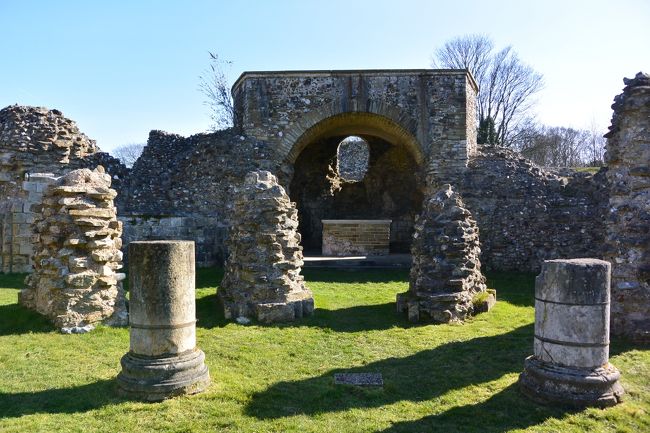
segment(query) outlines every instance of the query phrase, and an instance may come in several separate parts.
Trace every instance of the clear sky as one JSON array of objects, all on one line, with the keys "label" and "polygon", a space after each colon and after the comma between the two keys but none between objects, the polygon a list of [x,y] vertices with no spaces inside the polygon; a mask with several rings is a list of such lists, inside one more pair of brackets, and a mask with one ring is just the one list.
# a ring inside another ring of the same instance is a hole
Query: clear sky
[{"label": "clear sky", "polygon": [[198,91],[199,76],[209,64],[209,49],[232,61],[231,82],[244,70],[407,68],[430,68],[432,51],[450,38],[470,33],[483,33],[492,37],[498,48],[511,44],[522,59],[544,75],[546,86],[539,96],[538,120],[554,126],[588,127],[594,121],[605,132],[611,117],[610,104],[623,87],[622,78],[632,76],[639,71],[650,72],[650,0],[433,1],[398,0],[202,1],[0,0],[0,107],[16,103],[57,108],[80,125],[81,130],[96,140],[104,151],[128,143],[145,142],[150,129],[160,129],[185,135],[208,130],[209,121],[203,95]]}]

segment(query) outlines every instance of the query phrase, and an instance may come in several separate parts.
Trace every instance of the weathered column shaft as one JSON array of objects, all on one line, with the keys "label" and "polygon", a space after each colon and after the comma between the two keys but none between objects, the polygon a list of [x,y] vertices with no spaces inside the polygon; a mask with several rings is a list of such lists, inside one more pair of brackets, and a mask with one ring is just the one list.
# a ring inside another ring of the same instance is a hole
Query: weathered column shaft
[{"label": "weathered column shaft", "polygon": [[192,350],[196,346],[195,325],[195,277],[194,244],[189,241],[153,241],[151,242],[132,242],[129,246],[129,264],[132,271],[129,275],[129,284],[131,288],[130,307],[130,348],[132,352],[143,355],[156,356],[167,354],[177,354]]},{"label": "weathered column shaft", "polygon": [[547,261],[536,281],[535,298],[535,328],[534,355],[542,361],[555,363],[559,365],[586,368],[596,368],[607,364],[609,353],[609,306],[610,264],[604,261],[589,259]]}]

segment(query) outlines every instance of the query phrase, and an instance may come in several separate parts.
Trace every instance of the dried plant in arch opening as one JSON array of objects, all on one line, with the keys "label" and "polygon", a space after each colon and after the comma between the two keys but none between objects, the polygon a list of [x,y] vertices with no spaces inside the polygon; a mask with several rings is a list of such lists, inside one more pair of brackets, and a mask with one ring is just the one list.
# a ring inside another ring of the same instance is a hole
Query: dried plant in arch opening
[{"label": "dried plant in arch opening", "polygon": [[340,142],[337,148],[336,160],[334,165],[329,166],[327,177],[331,185],[330,191],[331,195],[340,190],[345,183],[354,183],[363,181],[369,169],[370,149],[367,141],[358,136],[348,136]]}]

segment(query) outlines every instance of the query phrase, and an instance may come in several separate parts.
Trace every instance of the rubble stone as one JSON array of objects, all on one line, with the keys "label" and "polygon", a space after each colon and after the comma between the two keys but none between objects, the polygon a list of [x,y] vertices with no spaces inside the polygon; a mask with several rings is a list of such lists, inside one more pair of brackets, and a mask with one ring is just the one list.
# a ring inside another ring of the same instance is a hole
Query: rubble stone
[{"label": "rubble stone", "polygon": [[121,237],[122,225],[116,218],[116,211],[113,200],[117,193],[111,189],[111,177],[99,166],[96,170],[82,169],[74,170],[54,181],[44,193],[42,202],[34,220],[33,251],[34,272],[26,278],[26,288],[20,292],[19,300],[22,305],[35,310],[53,320],[55,326],[65,332],[80,332],[102,322],[114,325],[125,325],[127,318],[122,282],[126,274],[118,272],[122,267]]},{"label": "rubble stone", "polygon": [[397,295],[397,309],[400,313],[407,312],[409,320],[414,322],[429,320],[440,323],[456,322],[462,321],[473,313],[472,300],[477,293],[486,292],[485,277],[481,274],[479,230],[469,211],[465,208],[460,196],[452,188],[450,184],[444,185],[424,203],[422,213],[416,222],[412,252],[412,263],[408,292]]},{"label": "rubble stone", "polygon": [[607,206],[607,181],[604,169],[595,174],[572,171],[566,177],[538,166],[511,150],[496,146],[479,145],[475,156],[470,159],[467,171],[461,174],[454,184],[464,203],[475,219],[481,232],[481,261],[485,270],[519,271],[538,272],[543,260],[560,258],[601,257],[605,236],[605,213]]},{"label": "rubble stone", "polygon": [[609,210],[607,217],[607,249],[604,257],[612,263],[612,331],[613,335],[621,335],[637,341],[650,342],[650,75],[639,72],[633,79],[624,79],[625,87],[622,94],[617,96],[612,107],[614,111],[611,128],[607,135],[607,148],[605,159],[608,166],[607,177],[610,183]]},{"label": "rubble stone", "polygon": [[336,162],[336,174],[340,177],[342,181],[353,182],[358,182],[362,181],[368,171],[368,167],[370,156],[370,151],[368,143],[360,137],[352,136],[341,141],[337,147]]},{"label": "rubble stone", "polygon": [[240,317],[253,318],[266,323],[281,321],[289,321],[312,314],[314,308],[313,295],[305,286],[303,277],[300,273],[303,262],[302,249],[298,232],[297,210],[273,175],[267,171],[254,171],[247,174],[243,186],[235,190],[233,216],[233,223],[228,242],[229,255],[225,265],[225,274],[218,292],[227,319],[236,319]]}]

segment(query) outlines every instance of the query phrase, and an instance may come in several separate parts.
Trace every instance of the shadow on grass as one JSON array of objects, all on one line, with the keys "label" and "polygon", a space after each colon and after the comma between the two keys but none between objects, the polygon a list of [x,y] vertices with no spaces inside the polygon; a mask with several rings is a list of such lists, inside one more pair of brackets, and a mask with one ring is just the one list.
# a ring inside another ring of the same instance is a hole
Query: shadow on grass
[{"label": "shadow on grass", "polygon": [[483,402],[475,404],[454,407],[438,415],[429,416],[413,421],[400,422],[378,433],[446,432],[454,431],[492,433],[500,433],[510,431],[514,429],[523,429],[543,422],[550,418],[562,418],[565,414],[577,412],[563,409],[540,406],[527,401],[519,392],[517,384],[512,384]]},{"label": "shadow on grass", "polygon": [[196,271],[196,289],[216,288],[220,283],[223,277],[224,272],[222,268],[218,267],[207,267],[203,268],[198,268]]},{"label": "shadow on grass", "polygon": [[650,350],[650,343],[646,342],[641,342],[630,340],[619,336],[617,336],[612,338],[610,345],[609,353],[610,357],[617,356],[633,350]]},{"label": "shadow on grass", "polygon": [[[361,305],[333,310],[316,308],[313,316],[300,319],[294,322],[268,324],[254,323],[259,326],[279,328],[290,327],[315,327],[340,332],[357,332],[389,329],[395,327],[407,328],[427,325],[427,323],[415,324],[408,322],[406,315],[397,313],[395,301],[382,304]],[[489,287],[496,288],[498,300],[522,306],[534,306],[534,278],[533,274],[517,273],[491,273],[488,280]],[[366,283],[370,282],[383,283],[408,280],[408,272],[401,270],[370,270],[360,271],[322,270],[306,270],[308,281],[317,281],[321,283]],[[223,312],[216,293],[197,299],[197,326],[204,328],[222,327],[233,321],[224,319]],[[223,274],[223,270],[205,268],[197,275],[197,288],[215,287]]]},{"label": "shadow on grass", "polygon": [[324,269],[315,269],[303,268],[301,272],[304,276],[308,284],[312,281],[335,283],[384,283],[408,281],[409,271],[404,269]]},{"label": "shadow on grass", "polygon": [[0,336],[28,334],[29,333],[39,333],[50,332],[55,329],[51,323],[43,316],[18,304],[8,304],[0,306]]},{"label": "shadow on grass", "polygon": [[[506,374],[522,372],[524,358],[532,353],[533,325],[529,324],[499,335],[449,343],[403,358],[390,358],[368,364],[362,367],[334,370],[320,376],[303,380],[276,383],[264,391],[253,395],[246,409],[246,414],[262,419],[277,418],[299,414],[312,415],[355,408],[375,408],[401,401],[426,401],[452,391],[498,379]],[[378,372],[382,374],[385,384],[383,389],[376,389],[336,386],[333,382],[333,375],[338,372]],[[522,399],[518,404],[525,404],[528,410],[534,405]]]},{"label": "shadow on grass", "polygon": [[534,307],[534,293],[535,275],[531,273],[505,272],[488,272],[486,274],[488,287],[497,290],[497,299],[504,301],[517,306]]},{"label": "shadow on grass", "polygon": [[[272,328],[294,328],[309,327],[327,329],[338,332],[356,332],[389,329],[395,327],[401,327],[406,328],[429,325],[431,323],[423,323],[415,324],[408,322],[405,314],[397,314],[394,301],[390,303],[358,306],[333,310],[316,308],[312,316],[299,319],[293,322],[267,324],[258,322],[253,322],[257,326]],[[196,302],[197,327],[209,329],[223,327],[235,321],[224,319],[223,309],[216,294],[198,298]]]},{"label": "shadow on grass", "polygon": [[232,322],[225,319],[222,307],[217,297],[216,293],[210,295],[201,297],[196,300],[196,307],[197,327],[209,329],[217,327],[222,327]]},{"label": "shadow on grass", "polygon": [[106,405],[118,403],[126,400],[116,396],[116,379],[102,380],[84,385],[67,388],[57,388],[34,392],[0,393],[0,418],[11,418],[40,413],[79,413],[99,408]]},{"label": "shadow on grass", "polygon": [[6,274],[0,273],[0,280],[1,278],[0,288],[7,288],[20,289],[24,287],[24,283],[25,277],[29,274],[23,273],[18,273]]},{"label": "shadow on grass", "polygon": [[395,301],[390,303],[367,305],[361,305],[333,310],[323,309],[316,308],[313,316],[301,320],[294,325],[300,327],[313,327],[332,330],[338,332],[357,332],[383,330],[389,329],[395,327],[408,328],[431,325],[428,323],[412,323],[407,320],[406,314],[397,314]]}]

